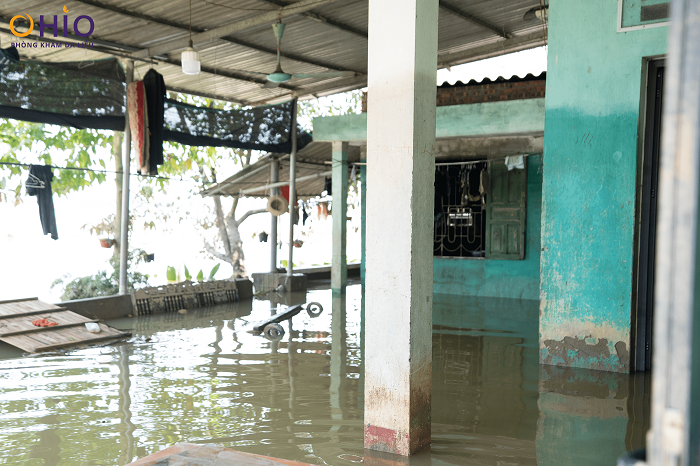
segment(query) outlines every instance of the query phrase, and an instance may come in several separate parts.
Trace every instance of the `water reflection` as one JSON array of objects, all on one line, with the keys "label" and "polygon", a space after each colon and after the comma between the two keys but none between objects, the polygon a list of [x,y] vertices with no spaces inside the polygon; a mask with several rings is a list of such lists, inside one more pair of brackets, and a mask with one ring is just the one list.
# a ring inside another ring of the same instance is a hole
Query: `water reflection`
[{"label": "water reflection", "polygon": [[[45,465],[122,465],[178,442],[216,443],[244,451],[318,464],[347,465],[363,463],[377,466],[412,465],[523,465],[614,464],[616,456],[642,445],[648,424],[648,381],[645,377],[538,366],[538,304],[516,300],[493,300],[435,295],[433,350],[433,435],[431,449],[409,459],[363,451],[362,295],[360,285],[348,287],[345,295],[325,290],[282,296],[272,294],[270,301],[259,300],[172,314],[114,321],[115,327],[132,329],[134,337],[128,344],[17,359],[15,354],[0,362],[0,464]],[[326,310],[316,319],[303,312],[284,324],[285,338],[272,342],[247,332],[254,323],[272,314],[280,306],[319,300]]]}]

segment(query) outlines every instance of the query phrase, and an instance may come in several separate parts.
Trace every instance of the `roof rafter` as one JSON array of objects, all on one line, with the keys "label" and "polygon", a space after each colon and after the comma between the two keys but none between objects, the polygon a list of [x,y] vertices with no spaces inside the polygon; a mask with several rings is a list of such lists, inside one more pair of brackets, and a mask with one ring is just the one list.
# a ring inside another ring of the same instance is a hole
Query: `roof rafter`
[{"label": "roof rafter", "polygon": [[[315,21],[320,22],[344,31],[366,39],[368,38],[368,33],[346,24],[331,19],[311,11],[307,11],[299,14],[303,16]],[[288,2],[280,0],[259,0],[265,3],[277,6],[289,6]]]},{"label": "roof rafter", "polygon": [[[296,15],[320,5],[330,3],[337,0],[300,0],[299,2],[271,11],[256,15],[205,31],[201,33],[193,34],[191,39],[193,44],[204,44],[212,40],[231,35],[236,32],[260,25],[275,23],[285,17]],[[134,56],[142,58],[163,54],[186,48],[191,40],[187,37],[183,37],[165,42],[134,53]]]},{"label": "roof rafter", "polygon": [[[97,0],[75,0],[81,3],[120,14],[128,17],[141,19],[152,23],[179,29],[183,31],[189,31],[189,25],[161,18],[132,11]],[[304,57],[299,55],[281,52],[282,57],[302,63],[338,71],[352,71],[359,72],[356,70],[351,70],[331,64],[321,62]],[[277,50],[257,45],[229,36],[219,38],[219,40],[244,47],[261,52],[276,55]],[[204,33],[205,29],[193,26],[192,31],[196,33]]]},{"label": "roof rafter", "polygon": [[448,4],[444,0],[440,0],[439,3],[440,8],[462,19],[477,25],[492,32],[497,35],[506,39],[513,38],[512,34],[506,33],[504,29],[494,26],[479,18]]}]

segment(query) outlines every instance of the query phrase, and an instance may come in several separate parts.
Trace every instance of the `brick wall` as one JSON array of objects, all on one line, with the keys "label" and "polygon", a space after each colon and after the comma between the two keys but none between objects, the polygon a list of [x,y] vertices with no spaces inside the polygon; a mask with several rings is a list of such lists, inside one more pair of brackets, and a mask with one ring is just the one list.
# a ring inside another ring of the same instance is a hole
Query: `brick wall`
[{"label": "brick wall", "polygon": [[[480,84],[467,85],[459,83],[453,86],[437,87],[437,106],[461,105],[486,102],[527,99],[544,98],[545,94],[546,80],[544,79],[531,80],[516,82],[491,82]],[[367,112],[367,96],[364,92],[362,100],[362,111]]]}]

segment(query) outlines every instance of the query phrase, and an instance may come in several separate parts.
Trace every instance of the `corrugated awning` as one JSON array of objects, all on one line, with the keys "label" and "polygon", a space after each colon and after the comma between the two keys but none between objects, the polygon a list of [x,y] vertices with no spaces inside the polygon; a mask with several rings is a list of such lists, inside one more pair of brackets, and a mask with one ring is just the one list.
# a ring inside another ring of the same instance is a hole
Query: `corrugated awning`
[{"label": "corrugated awning", "polygon": [[[280,162],[279,181],[289,183],[289,154],[268,154],[256,162],[223,181],[200,192],[204,196],[222,195],[226,196],[265,197],[270,196],[270,189],[265,187],[270,184],[270,166],[272,161],[276,160]],[[312,142],[296,154],[296,189],[298,198],[304,200],[321,195],[325,188],[325,178],[329,177],[332,169],[331,158],[331,142]],[[360,161],[360,146],[349,146],[349,171],[352,164]]]}]

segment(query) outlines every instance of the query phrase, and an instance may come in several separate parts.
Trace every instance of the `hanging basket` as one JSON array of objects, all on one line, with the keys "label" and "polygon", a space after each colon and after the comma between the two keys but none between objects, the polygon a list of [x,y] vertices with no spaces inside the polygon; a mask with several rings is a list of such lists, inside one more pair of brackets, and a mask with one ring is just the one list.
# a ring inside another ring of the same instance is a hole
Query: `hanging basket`
[{"label": "hanging basket", "polygon": [[259,237],[259,241],[262,242],[267,242],[268,240],[268,234],[265,232],[263,232],[258,235]]},{"label": "hanging basket", "polygon": [[101,238],[99,239],[101,247],[106,248],[111,248],[115,243],[116,245],[116,240],[107,238]]}]

